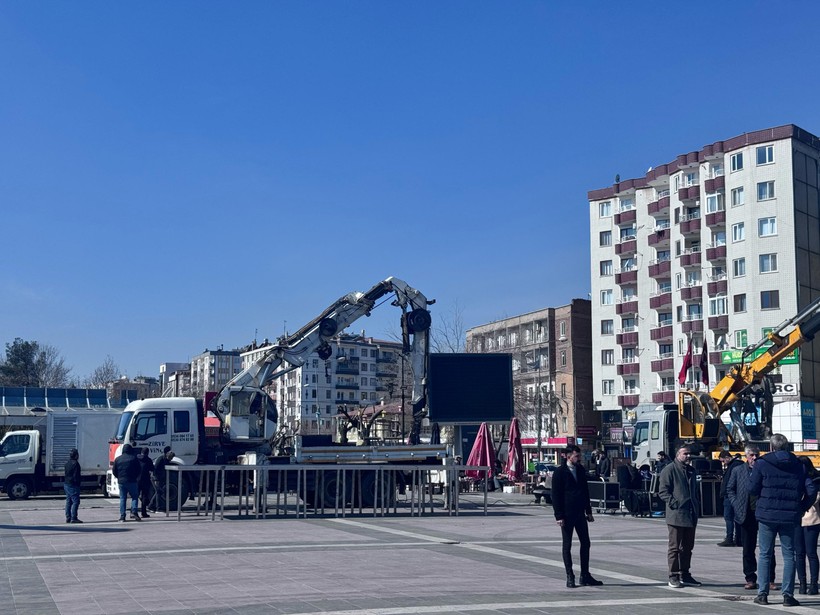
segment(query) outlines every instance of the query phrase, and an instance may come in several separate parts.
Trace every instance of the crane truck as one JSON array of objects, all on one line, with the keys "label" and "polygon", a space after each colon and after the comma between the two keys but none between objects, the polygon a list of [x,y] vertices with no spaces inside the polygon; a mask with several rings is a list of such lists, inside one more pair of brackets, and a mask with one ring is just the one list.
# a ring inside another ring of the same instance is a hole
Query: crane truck
[{"label": "crane truck", "polygon": [[[407,463],[442,462],[450,455],[446,445],[345,446],[305,446],[299,433],[292,434],[288,443],[284,445],[285,426],[279,426],[276,407],[265,389],[271,382],[304,364],[313,351],[322,360],[328,360],[333,354],[329,341],[359,318],[369,315],[380,299],[393,295],[392,305],[400,307],[403,350],[408,356],[412,374],[411,402],[413,422],[410,439],[416,441],[426,406],[429,333],[432,322],[428,306],[435,302],[401,280],[391,277],[375,285],[368,292],[354,292],[343,296],[295,333],[280,339],[252,364],[234,377],[212,399],[200,400],[189,397],[170,397],[133,401],[123,411],[117,433],[110,445],[109,456],[112,464],[126,442],[137,448],[147,447],[155,457],[167,446],[172,447],[179,465],[214,464],[236,464],[244,458],[264,459],[268,463]],[[333,471],[318,479],[310,472],[305,492],[310,503],[333,502],[340,487],[336,482],[337,473]],[[365,504],[379,491],[380,486],[366,485],[362,487]],[[118,494],[116,480],[109,470],[106,489],[112,494]],[[182,485],[182,504],[193,491],[192,482]],[[346,488],[343,498],[356,497]],[[191,473],[185,472],[183,480],[192,480]],[[170,473],[172,481],[178,473]]]},{"label": "crane truck", "polygon": [[[687,443],[709,456],[714,456],[721,448],[741,452],[745,443],[766,441],[772,432],[773,400],[773,386],[767,375],[784,359],[805,343],[811,341],[820,329],[820,297],[809,304],[796,315],[777,326],[756,343],[744,349],[740,363],[733,365],[727,374],[708,392],[688,390],[678,391],[678,404],[666,404],[643,414],[637,418],[633,434],[632,460],[638,467],[651,466],[658,451],[673,451],[679,443]],[[820,453],[812,452],[807,454],[817,457],[815,463],[820,462]],[[729,426],[725,424],[722,417],[728,412]]]}]

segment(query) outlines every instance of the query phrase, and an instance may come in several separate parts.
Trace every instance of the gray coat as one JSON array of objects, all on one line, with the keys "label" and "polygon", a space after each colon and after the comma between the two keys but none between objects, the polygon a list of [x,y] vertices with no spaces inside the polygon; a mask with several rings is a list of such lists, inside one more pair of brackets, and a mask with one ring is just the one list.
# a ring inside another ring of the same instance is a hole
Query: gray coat
[{"label": "gray coat", "polygon": [[750,499],[749,488],[749,479],[751,472],[751,468],[748,463],[744,463],[731,472],[726,489],[728,497],[733,507],[736,522],[740,524],[744,523],[749,512],[752,511],[752,516],[754,508],[750,504],[756,500]]},{"label": "gray coat", "polygon": [[701,508],[699,478],[697,471],[690,465],[675,460],[663,469],[659,478],[659,496],[664,502],[666,506],[666,525],[685,527],[696,527]]}]

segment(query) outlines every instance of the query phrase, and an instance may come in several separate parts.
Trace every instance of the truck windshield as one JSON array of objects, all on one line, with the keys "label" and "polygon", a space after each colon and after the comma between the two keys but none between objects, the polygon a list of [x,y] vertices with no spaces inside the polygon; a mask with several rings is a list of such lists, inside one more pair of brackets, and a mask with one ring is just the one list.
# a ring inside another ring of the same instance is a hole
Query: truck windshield
[{"label": "truck windshield", "polygon": [[125,433],[133,415],[133,411],[125,411],[121,416],[117,430],[114,435],[114,439],[118,442],[124,441]]},{"label": "truck windshield", "polygon": [[635,426],[634,431],[633,442],[633,446],[639,446],[649,440],[649,426],[648,422],[638,422]]}]

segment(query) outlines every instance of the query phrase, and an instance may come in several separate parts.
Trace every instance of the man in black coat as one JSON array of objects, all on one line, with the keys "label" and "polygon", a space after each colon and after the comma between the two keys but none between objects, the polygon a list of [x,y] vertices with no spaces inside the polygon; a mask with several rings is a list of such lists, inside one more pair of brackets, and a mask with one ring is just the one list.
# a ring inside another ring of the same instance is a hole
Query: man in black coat
[{"label": "man in black coat", "polygon": [[552,476],[551,497],[556,521],[562,532],[562,552],[567,578],[567,587],[572,588],[576,587],[571,554],[573,530],[577,535],[580,543],[581,573],[578,583],[583,586],[598,586],[604,583],[593,578],[589,571],[590,540],[589,536],[588,523],[594,521],[591,508],[586,472],[580,462],[581,456],[580,447],[573,445],[567,447],[563,453],[567,462],[555,470]]},{"label": "man in black coat", "polygon": [[143,447],[137,458],[140,464],[140,473],[138,481],[138,487],[141,503],[141,514],[144,519],[150,516],[147,512],[147,508],[151,502],[153,491],[151,477],[154,470],[154,464],[149,455],[151,450],[147,447]]},{"label": "man in black coat", "polygon": [[727,488],[732,472],[737,468],[744,465],[738,456],[733,456],[728,450],[722,450],[719,455],[723,471],[720,489],[720,497],[723,503],[723,510],[726,529],[725,539],[716,545],[723,547],[727,547],[742,546],[740,525],[735,523],[735,512],[730,498],[728,497]]},{"label": "man in black coat", "polygon": [[83,523],[78,517],[78,509],[80,501],[81,471],[81,467],[78,461],[79,457],[78,450],[74,448],[69,452],[69,459],[65,465],[64,470],[65,474],[64,485],[64,490],[66,497],[65,511],[66,523]]},{"label": "man in black coat", "polygon": [[120,521],[125,522],[127,496],[131,496],[131,519],[138,521],[142,521],[138,514],[138,481],[140,473],[140,464],[133,452],[132,445],[125,443],[122,448],[122,452],[115,460],[113,466],[112,471],[118,482],[120,493]]}]

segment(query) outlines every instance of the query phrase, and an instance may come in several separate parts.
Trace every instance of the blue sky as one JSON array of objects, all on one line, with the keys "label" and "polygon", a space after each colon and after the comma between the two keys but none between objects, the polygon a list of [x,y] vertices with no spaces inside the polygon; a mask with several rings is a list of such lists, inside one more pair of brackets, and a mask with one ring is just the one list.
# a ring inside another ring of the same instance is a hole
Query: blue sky
[{"label": "blue sky", "polygon": [[[820,2],[722,2],[681,4],[650,2],[379,2],[6,2],[0,5],[0,191],[3,249],[0,265],[0,345],[19,337],[55,345],[80,379],[111,356],[128,376],[156,375],[160,362],[188,360],[206,348],[232,347],[297,329],[342,295],[396,275],[436,300],[434,318],[460,304],[467,327],[585,297],[589,291],[587,190],[610,186],[616,173],[627,179],[716,140],[789,122],[820,135],[817,27]],[[352,327],[382,338],[397,322],[398,310],[386,306]]]}]

